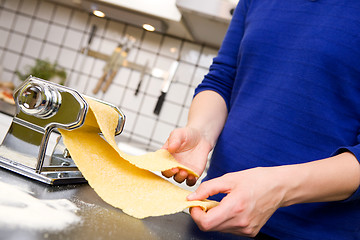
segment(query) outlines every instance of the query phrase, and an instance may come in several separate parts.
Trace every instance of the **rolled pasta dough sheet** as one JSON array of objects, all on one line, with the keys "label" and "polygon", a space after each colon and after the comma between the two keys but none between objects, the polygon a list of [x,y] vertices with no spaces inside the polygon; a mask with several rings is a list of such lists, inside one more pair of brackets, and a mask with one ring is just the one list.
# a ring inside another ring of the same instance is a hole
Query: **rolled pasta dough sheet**
[{"label": "rolled pasta dough sheet", "polygon": [[[108,106],[90,99],[87,99],[90,109],[83,127],[70,131],[59,129],[63,137],[64,142],[77,166],[89,183],[89,184],[102,199],[113,206],[121,209],[126,213],[139,219],[151,216],[158,216],[176,213],[181,211],[189,207],[199,206],[206,211],[218,204],[218,202],[206,200],[202,201],[187,201],[186,198],[191,192],[169,182],[150,171],[162,171],[176,167],[180,167],[194,174],[192,170],[176,162],[172,155],[165,150],[161,150],[143,155],[137,156],[131,156],[122,152],[118,147],[115,141],[114,135],[118,120],[118,116],[115,110]],[[99,128],[103,134],[104,139],[98,134]]]},{"label": "rolled pasta dough sheet", "polygon": [[144,169],[152,171],[162,171],[177,167],[179,167],[198,177],[198,174],[193,171],[189,168],[177,162],[173,156],[165,149],[161,149],[155,152],[151,152],[143,155],[137,156],[132,156],[125,153],[121,151],[116,143],[115,138],[115,130],[117,126],[118,122],[118,116],[117,112],[110,107],[98,102],[91,99],[86,99],[90,106],[91,113],[89,121],[91,126],[99,126],[100,129],[103,135],[109,144],[117,151],[121,158],[128,161],[138,167]]}]

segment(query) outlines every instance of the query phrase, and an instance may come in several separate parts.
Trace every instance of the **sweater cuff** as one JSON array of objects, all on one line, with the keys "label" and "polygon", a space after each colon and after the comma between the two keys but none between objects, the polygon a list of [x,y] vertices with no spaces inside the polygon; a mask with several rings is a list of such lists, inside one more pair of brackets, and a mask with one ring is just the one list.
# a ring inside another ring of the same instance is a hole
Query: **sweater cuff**
[{"label": "sweater cuff", "polygon": [[[338,148],[332,155],[333,156],[346,152],[351,152],[356,157],[360,165],[360,145],[354,145],[356,146],[342,147]],[[354,200],[359,200],[360,198],[360,186],[350,197],[344,200],[344,202],[348,202]]]}]

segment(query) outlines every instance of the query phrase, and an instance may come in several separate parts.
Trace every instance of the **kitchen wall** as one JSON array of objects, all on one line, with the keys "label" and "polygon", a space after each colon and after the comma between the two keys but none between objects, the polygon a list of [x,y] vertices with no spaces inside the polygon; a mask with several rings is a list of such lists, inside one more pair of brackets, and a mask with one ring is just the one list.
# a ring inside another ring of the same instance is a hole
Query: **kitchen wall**
[{"label": "kitchen wall", "polygon": [[[34,64],[35,59],[45,59],[56,62],[65,69],[68,75],[66,85],[76,89],[82,93],[91,96],[113,103],[122,109],[127,118],[124,130],[119,139],[123,141],[138,141],[146,145],[147,150],[161,147],[172,129],[185,124],[194,89],[202,79],[218,50],[182,39],[147,31],[127,24],[93,16],[89,13],[74,9],[51,2],[42,0],[0,0],[0,63],[3,69],[0,81],[13,81],[18,86],[21,82],[15,73],[16,69],[24,73],[27,67]],[[91,46],[92,50],[105,54],[110,55],[121,39],[127,34],[137,39],[129,54],[127,60],[144,65],[147,61],[150,67],[162,69],[166,72],[170,67],[171,63],[180,57],[180,64],[175,76],[175,80],[171,85],[160,115],[154,115],[153,112],[163,83],[163,79],[145,75],[139,94],[135,97],[134,93],[140,79],[141,72],[122,67],[119,71],[109,89],[106,93],[100,92],[95,95],[91,92],[102,75],[105,61],[82,54],[80,50],[86,46],[91,28],[94,24],[98,27]]]}]

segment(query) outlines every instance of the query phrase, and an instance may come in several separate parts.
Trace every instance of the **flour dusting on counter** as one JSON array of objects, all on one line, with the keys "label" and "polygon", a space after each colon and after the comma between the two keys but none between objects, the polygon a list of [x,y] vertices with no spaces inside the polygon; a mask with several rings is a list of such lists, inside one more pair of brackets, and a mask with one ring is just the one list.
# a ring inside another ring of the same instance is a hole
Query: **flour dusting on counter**
[{"label": "flour dusting on counter", "polygon": [[21,228],[35,230],[40,230],[57,231],[65,229],[67,227],[81,222],[81,218],[75,214],[78,209],[75,204],[66,199],[48,200],[38,199],[23,191],[15,186],[0,182],[0,228],[4,227],[9,228]]}]

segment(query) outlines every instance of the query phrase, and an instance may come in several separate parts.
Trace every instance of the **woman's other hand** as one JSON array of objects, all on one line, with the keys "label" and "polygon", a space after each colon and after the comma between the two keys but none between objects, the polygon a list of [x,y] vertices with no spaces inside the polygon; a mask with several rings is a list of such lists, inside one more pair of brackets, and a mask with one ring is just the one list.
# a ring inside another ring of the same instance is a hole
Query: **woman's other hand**
[{"label": "woman's other hand", "polygon": [[[172,131],[163,148],[168,150],[175,158],[178,162],[190,168],[194,171],[200,176],[203,172],[205,168],[209,153],[212,148],[211,144],[201,135],[200,131],[189,127],[179,128]],[[186,180],[187,185],[192,186],[197,182],[197,178],[186,171],[178,168],[174,168],[161,173],[167,178],[173,177],[175,181],[180,183]]]}]

